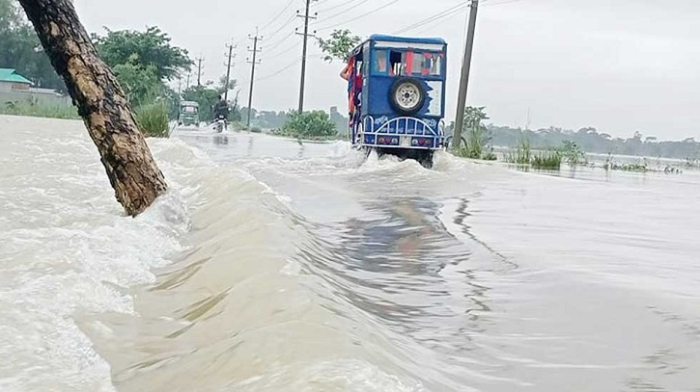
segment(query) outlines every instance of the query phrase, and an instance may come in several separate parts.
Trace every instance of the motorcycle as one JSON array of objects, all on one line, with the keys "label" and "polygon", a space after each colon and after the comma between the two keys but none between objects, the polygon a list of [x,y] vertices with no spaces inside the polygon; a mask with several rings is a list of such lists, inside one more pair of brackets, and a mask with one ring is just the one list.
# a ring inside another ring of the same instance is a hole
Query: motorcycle
[{"label": "motorcycle", "polygon": [[218,134],[223,132],[223,130],[227,129],[227,121],[224,115],[219,115],[216,120],[215,124],[215,128]]}]

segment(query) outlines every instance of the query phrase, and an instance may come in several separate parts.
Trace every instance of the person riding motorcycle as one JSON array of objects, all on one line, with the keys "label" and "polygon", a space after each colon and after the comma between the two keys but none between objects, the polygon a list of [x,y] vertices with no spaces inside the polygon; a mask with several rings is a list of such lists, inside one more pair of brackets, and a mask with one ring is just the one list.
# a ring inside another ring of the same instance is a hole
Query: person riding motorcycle
[{"label": "person riding motorcycle", "polygon": [[228,122],[228,118],[229,110],[228,103],[224,100],[223,100],[221,96],[218,96],[218,100],[215,104],[213,108],[213,113],[215,122],[222,116],[227,124]]}]

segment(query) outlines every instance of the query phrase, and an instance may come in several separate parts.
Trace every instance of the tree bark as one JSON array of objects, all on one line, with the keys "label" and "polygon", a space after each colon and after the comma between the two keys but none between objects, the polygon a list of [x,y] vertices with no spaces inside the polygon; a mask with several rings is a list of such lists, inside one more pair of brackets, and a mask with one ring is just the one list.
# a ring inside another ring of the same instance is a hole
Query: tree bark
[{"label": "tree bark", "polygon": [[117,199],[131,216],[138,215],[151,205],[155,199],[167,190],[167,185],[151,154],[144,137],[134,118],[128,101],[115,76],[106,64],[98,57],[96,49],[78,17],[71,0],[19,0],[38,35],[44,49],[57,73],[63,77],[68,91],[98,150]]}]

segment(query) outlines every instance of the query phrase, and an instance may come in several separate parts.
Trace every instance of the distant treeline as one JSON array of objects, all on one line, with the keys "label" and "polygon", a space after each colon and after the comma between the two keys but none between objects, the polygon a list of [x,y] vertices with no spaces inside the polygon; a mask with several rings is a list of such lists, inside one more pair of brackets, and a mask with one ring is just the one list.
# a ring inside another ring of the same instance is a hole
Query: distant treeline
[{"label": "distant treeline", "polygon": [[589,127],[573,131],[554,127],[532,131],[499,126],[488,125],[492,146],[515,147],[524,140],[528,140],[533,148],[550,148],[560,146],[567,141],[576,143],[583,150],[590,153],[612,154],[697,160],[700,158],[700,144],[691,137],[682,141],[659,141],[654,137],[645,137],[637,131],[632,138],[625,139],[613,137],[605,133],[599,133],[595,128]]},{"label": "distant treeline", "polygon": [[[265,129],[282,129],[287,123],[292,118],[296,111],[292,110],[284,111],[272,111],[258,110],[254,108],[251,111],[251,125]],[[347,127],[348,119],[340,114],[336,111],[331,110],[329,116],[329,120],[336,126],[336,130],[341,133],[345,131]],[[240,109],[242,122],[247,122],[248,113],[248,109],[244,107]]]}]

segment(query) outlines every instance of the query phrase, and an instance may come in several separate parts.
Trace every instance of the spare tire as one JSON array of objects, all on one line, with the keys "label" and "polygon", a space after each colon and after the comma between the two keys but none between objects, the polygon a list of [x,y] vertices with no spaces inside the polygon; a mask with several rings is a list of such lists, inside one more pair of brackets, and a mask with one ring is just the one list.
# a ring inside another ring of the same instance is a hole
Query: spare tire
[{"label": "spare tire", "polygon": [[402,77],[396,80],[391,87],[389,100],[394,110],[405,115],[412,115],[419,111],[424,105],[426,98],[426,94],[425,90],[420,82],[414,78]]}]

